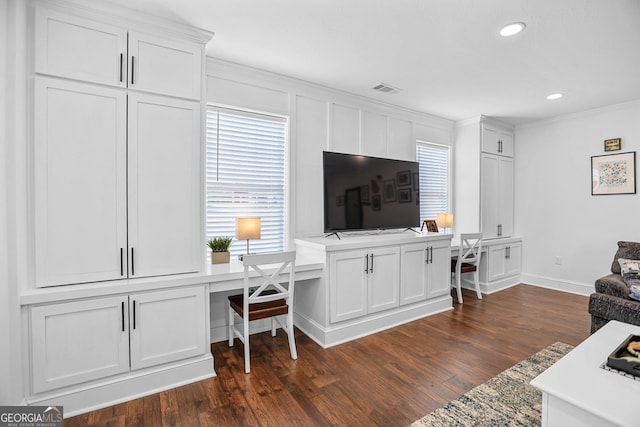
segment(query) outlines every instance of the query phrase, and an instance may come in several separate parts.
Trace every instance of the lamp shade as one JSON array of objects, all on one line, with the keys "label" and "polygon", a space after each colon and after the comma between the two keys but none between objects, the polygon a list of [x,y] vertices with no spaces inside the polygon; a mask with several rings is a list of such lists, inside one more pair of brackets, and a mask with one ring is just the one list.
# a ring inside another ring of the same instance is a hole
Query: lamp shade
[{"label": "lamp shade", "polygon": [[453,225],[453,214],[451,213],[439,213],[437,214],[437,218],[436,220],[438,225],[443,228],[451,228]]},{"label": "lamp shade", "polygon": [[236,218],[236,238],[240,240],[244,240],[261,239],[261,219],[258,217],[244,217],[242,218]]}]

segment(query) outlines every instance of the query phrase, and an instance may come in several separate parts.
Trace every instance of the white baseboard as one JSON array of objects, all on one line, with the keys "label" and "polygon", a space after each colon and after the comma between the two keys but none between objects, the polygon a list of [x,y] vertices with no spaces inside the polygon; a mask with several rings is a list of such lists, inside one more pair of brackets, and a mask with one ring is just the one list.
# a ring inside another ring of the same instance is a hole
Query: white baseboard
[{"label": "white baseboard", "polygon": [[566,292],[581,295],[588,296],[595,291],[595,287],[594,283],[586,284],[584,283],[562,280],[543,276],[528,274],[523,274],[519,277],[521,282],[527,284],[544,288],[552,289]]},{"label": "white baseboard", "polygon": [[184,385],[216,376],[214,369],[213,356],[208,352],[206,355],[172,364],[137,372],[132,372],[124,376],[110,378],[105,381],[63,389],[55,392],[30,397],[26,400],[29,405],[56,406],[63,406],[65,418],[71,417],[124,402]]},{"label": "white baseboard", "polygon": [[[482,294],[491,294],[503,290],[521,283],[521,277],[522,276],[518,275],[505,278],[488,283],[480,282],[479,286]],[[473,282],[467,279],[461,279],[461,287],[465,289],[470,290],[475,292],[475,286]]]},{"label": "white baseboard", "polygon": [[298,313],[294,313],[294,324],[303,332],[322,347],[327,348],[350,341],[425,317],[452,309],[452,299],[450,294],[407,307],[403,307],[393,310],[383,312],[325,327],[309,318]]}]

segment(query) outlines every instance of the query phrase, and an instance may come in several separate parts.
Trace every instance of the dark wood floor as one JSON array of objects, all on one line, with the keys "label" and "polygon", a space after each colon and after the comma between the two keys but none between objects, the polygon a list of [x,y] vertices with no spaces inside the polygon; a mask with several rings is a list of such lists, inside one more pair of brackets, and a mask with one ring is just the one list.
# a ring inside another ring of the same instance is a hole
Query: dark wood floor
[{"label": "dark wood floor", "polygon": [[464,305],[454,304],[455,309],[328,349],[323,349],[299,331],[296,332],[298,360],[291,361],[285,334],[280,330],[274,339],[268,332],[251,337],[251,374],[244,374],[241,342],[230,349],[225,342],[212,345],[217,377],[160,393],[65,420],[65,427],[86,426],[347,426],[405,426],[487,380],[521,360],[556,341],[577,345],[589,335],[589,320],[586,297],[524,285],[519,285],[477,300],[474,293],[464,291]]}]

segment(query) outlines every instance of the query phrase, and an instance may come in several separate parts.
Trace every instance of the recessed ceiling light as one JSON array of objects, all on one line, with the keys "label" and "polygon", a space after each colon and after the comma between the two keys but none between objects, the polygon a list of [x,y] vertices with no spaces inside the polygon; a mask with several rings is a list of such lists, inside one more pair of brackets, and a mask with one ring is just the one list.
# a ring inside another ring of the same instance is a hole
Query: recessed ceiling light
[{"label": "recessed ceiling light", "polygon": [[556,100],[561,98],[565,95],[562,93],[554,93],[547,96],[548,101],[549,100]]},{"label": "recessed ceiling light", "polygon": [[516,22],[516,23],[509,24],[504,27],[500,30],[500,35],[503,36],[507,37],[508,36],[512,36],[519,33],[524,30],[526,26],[524,23],[520,22]]}]

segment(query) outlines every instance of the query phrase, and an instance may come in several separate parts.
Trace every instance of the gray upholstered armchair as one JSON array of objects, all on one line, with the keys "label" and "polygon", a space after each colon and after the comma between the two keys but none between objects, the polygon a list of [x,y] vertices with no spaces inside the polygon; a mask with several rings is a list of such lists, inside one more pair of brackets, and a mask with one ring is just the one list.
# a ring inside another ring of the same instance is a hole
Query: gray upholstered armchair
[{"label": "gray upholstered armchair", "polygon": [[593,333],[606,324],[609,320],[617,320],[623,322],[640,326],[640,302],[629,298],[630,291],[629,287],[622,278],[620,265],[618,259],[623,258],[627,259],[640,260],[640,243],[620,241],[618,244],[618,249],[614,258],[611,269],[611,274],[598,279],[595,283],[595,288],[596,292],[590,295],[588,309],[591,316],[591,333]]}]

